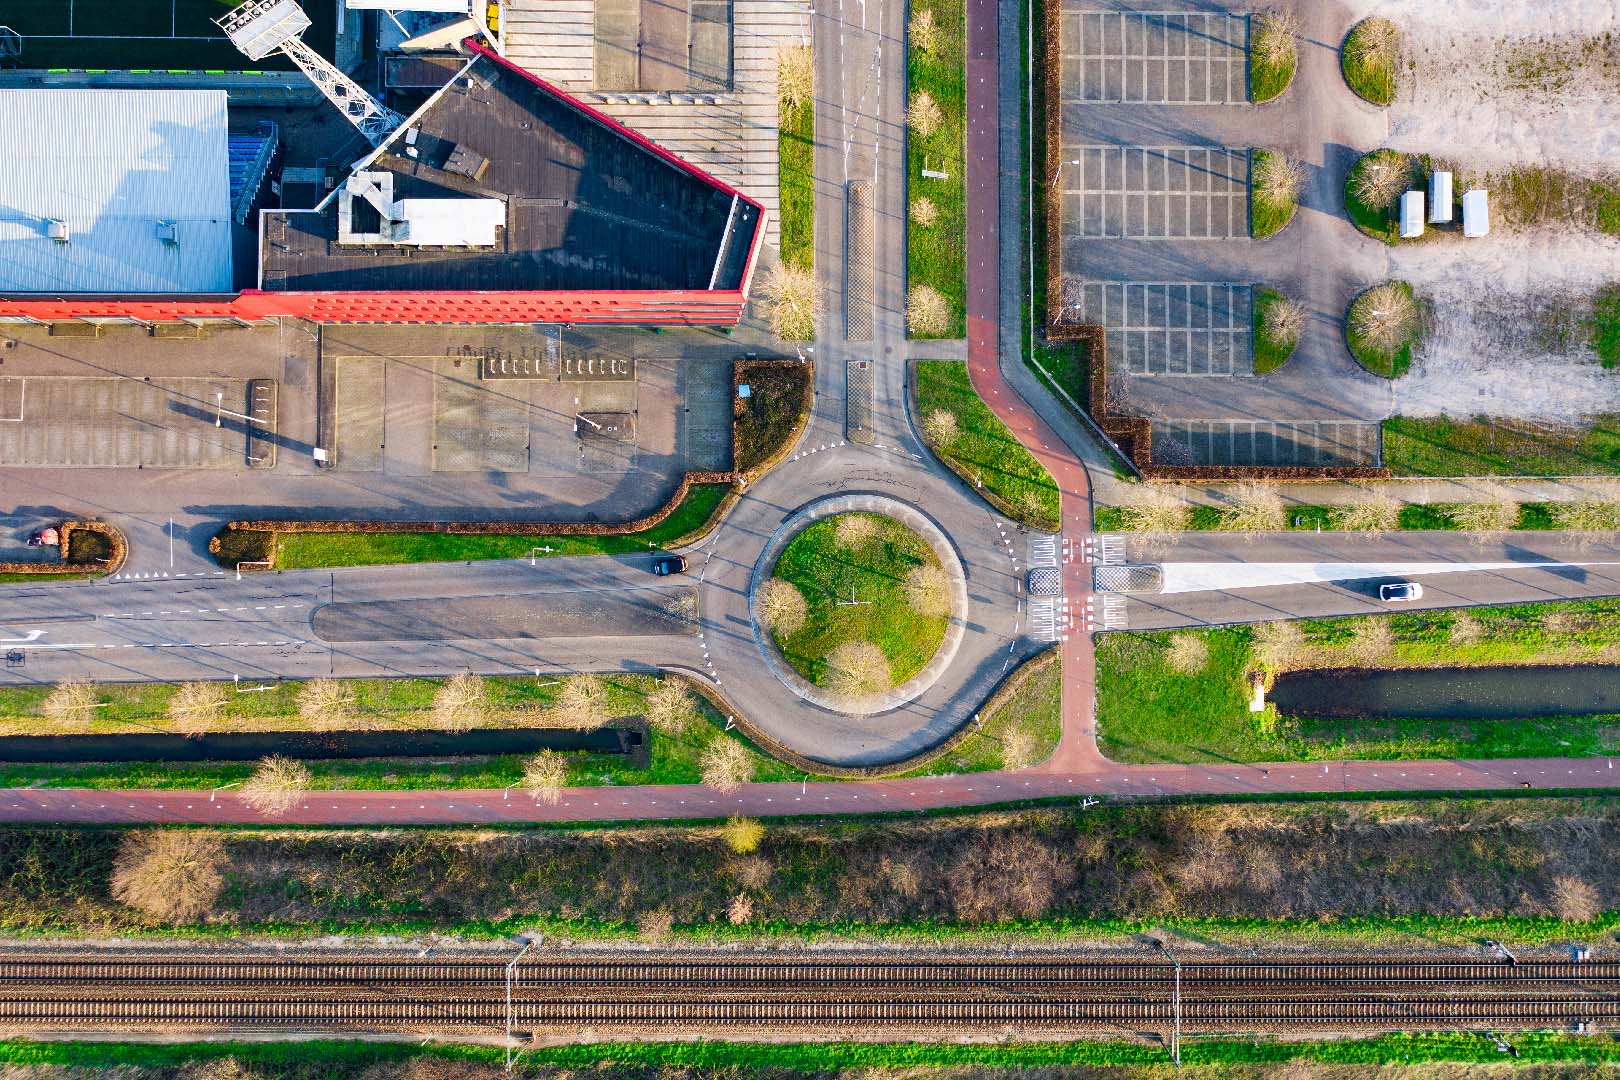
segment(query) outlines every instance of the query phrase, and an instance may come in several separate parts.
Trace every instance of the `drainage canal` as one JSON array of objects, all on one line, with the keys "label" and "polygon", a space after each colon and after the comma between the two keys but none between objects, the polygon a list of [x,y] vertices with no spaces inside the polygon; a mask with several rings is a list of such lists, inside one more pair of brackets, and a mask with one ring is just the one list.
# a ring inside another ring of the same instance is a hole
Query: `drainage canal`
[{"label": "drainage canal", "polygon": [[191,736],[159,733],[135,733],[110,735],[0,736],[0,760],[12,763],[47,763],[137,761],[248,761],[277,753],[304,760],[360,758],[447,758],[532,753],[542,749],[577,752],[630,753],[640,748],[643,733],[625,728],[605,728],[587,732],[555,729],[505,728],[452,732],[376,730],[334,731],[274,731],[214,733]]},{"label": "drainage canal", "polygon": [[1307,718],[1501,718],[1620,714],[1620,666],[1582,665],[1382,670],[1346,669],[1295,672],[1278,675],[1269,697],[1281,715]]}]

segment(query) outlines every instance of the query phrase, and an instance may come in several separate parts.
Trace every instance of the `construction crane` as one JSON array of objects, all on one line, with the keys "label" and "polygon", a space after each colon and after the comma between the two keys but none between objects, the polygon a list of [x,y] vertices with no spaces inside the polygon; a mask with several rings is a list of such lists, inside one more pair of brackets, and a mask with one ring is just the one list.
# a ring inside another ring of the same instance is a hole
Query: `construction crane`
[{"label": "construction crane", "polygon": [[380,103],[355,81],[305,43],[300,36],[312,23],[296,0],[247,0],[227,14],[215,20],[235,47],[253,61],[278,52],[288,57],[349,120],[373,146],[379,145],[403,122],[403,118]]}]

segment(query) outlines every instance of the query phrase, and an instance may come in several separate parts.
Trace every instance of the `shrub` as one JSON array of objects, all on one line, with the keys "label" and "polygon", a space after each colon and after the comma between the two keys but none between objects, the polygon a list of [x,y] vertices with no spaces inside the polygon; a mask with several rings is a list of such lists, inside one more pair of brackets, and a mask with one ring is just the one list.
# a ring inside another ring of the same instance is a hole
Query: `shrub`
[{"label": "shrub", "polygon": [[300,686],[297,696],[298,715],[303,722],[313,728],[341,728],[348,723],[355,696],[347,685],[336,679],[325,678],[309,680]]},{"label": "shrub", "polygon": [[1364,291],[1352,304],[1346,316],[1347,341],[1352,354],[1363,367],[1375,374],[1388,378],[1398,377],[1410,367],[1412,351],[1421,338],[1422,316],[1420,306],[1409,284],[1402,281],[1389,281]]},{"label": "shrub", "polygon": [[1567,922],[1588,923],[1602,913],[1603,907],[1597,890],[1586,880],[1576,875],[1561,875],[1553,880],[1550,907],[1558,918]]},{"label": "shrub", "polygon": [[678,737],[686,731],[697,716],[691,696],[680,683],[666,677],[648,694],[644,704],[644,718],[651,728],[669,737]]},{"label": "shrub", "polygon": [[911,219],[913,223],[922,228],[933,228],[939,222],[940,212],[936,203],[930,198],[923,196],[913,201],[911,205]]},{"label": "shrub", "polygon": [[1280,152],[1265,152],[1255,154],[1253,181],[1255,196],[1275,207],[1292,207],[1296,204],[1306,179],[1305,167],[1301,162]]},{"label": "shrub", "polygon": [[429,717],[435,727],[449,731],[465,731],[478,726],[487,703],[487,691],[484,679],[467,673],[458,673],[443,682],[435,693]]},{"label": "shrub", "polygon": [[789,112],[810,100],[813,94],[813,55],[810,45],[787,45],[779,48],[777,54],[778,102],[780,111]]},{"label": "shrub", "polygon": [[42,704],[43,716],[60,725],[72,725],[76,727],[88,727],[99,704],[99,695],[95,684],[87,681],[69,679],[56,684]]},{"label": "shrub", "polygon": [[857,513],[848,513],[838,516],[835,528],[835,539],[840,546],[851,549],[861,548],[871,541],[877,530],[877,520],[873,515]]},{"label": "shrub", "polygon": [[1333,508],[1331,512],[1336,528],[1349,531],[1384,532],[1398,528],[1402,502],[1390,495],[1375,488],[1361,487],[1356,489],[1349,500]]},{"label": "shrub", "polygon": [[227,703],[228,693],[223,684],[207,682],[188,682],[180,685],[169,699],[167,710],[169,718],[178,725],[186,725],[207,720],[222,710]]},{"label": "shrub", "polygon": [[1386,211],[1393,207],[1407,189],[1411,179],[1411,166],[1407,156],[1395,150],[1381,149],[1364,157],[1357,165],[1352,177],[1351,192],[1358,201],[1371,210]]},{"label": "shrub", "polygon": [[149,829],[128,833],[120,846],[109,884],[112,897],[154,919],[171,923],[194,922],[211,914],[223,887],[224,846],[216,836],[195,830]]},{"label": "shrub", "polygon": [[920,90],[912,97],[908,105],[906,115],[908,125],[917,136],[924,139],[930,138],[941,130],[944,124],[944,114],[942,108],[932,94],[925,90]]},{"label": "shrub", "polygon": [[1390,105],[1395,98],[1395,72],[1401,45],[1400,31],[1389,19],[1371,16],[1352,28],[1343,45],[1342,68],[1347,83],[1358,95],[1375,104]]},{"label": "shrub", "polygon": [[762,621],[777,637],[787,637],[798,631],[804,625],[807,615],[807,602],[797,587],[785,579],[772,578],[762,584],[759,594],[759,607]]},{"label": "shrub", "polygon": [[1045,914],[1059,894],[1075,878],[1075,861],[1028,831],[987,831],[965,842],[949,870],[953,904],[957,918],[974,923],[1010,918],[1037,918]]},{"label": "shrub", "polygon": [[674,916],[668,909],[659,908],[644,912],[637,919],[637,927],[639,934],[643,939],[653,942],[661,942],[671,937],[674,927]]},{"label": "shrub", "polygon": [[917,565],[906,574],[905,591],[908,604],[920,615],[932,618],[947,617],[952,613],[953,602],[950,578],[944,569],[935,565]]},{"label": "shrub", "polygon": [[732,816],[721,829],[721,835],[724,842],[731,851],[738,854],[747,854],[756,851],[762,842],[765,832],[764,824],[756,819],[739,816]]},{"label": "shrub", "polygon": [[859,640],[850,640],[837,645],[826,657],[825,685],[836,696],[853,701],[887,690],[893,685],[888,660],[875,643]]},{"label": "shrub", "polygon": [[950,301],[940,292],[931,286],[919,284],[912,287],[907,295],[906,316],[908,329],[913,336],[936,338],[948,335],[952,326],[952,312]]},{"label": "shrub", "polygon": [[908,38],[911,48],[920,52],[929,53],[936,51],[940,43],[940,31],[932,10],[925,8],[914,12],[908,25]]},{"label": "shrub", "polygon": [[1142,483],[1128,487],[1120,509],[1125,529],[1130,531],[1156,533],[1178,533],[1187,528],[1192,510],[1181,488]]},{"label": "shrub", "polygon": [[1250,46],[1252,57],[1261,63],[1274,67],[1292,67],[1297,59],[1297,49],[1296,38],[1300,31],[1297,15],[1292,10],[1259,13],[1254,17]]},{"label": "shrub", "polygon": [[752,752],[740,742],[722,735],[710,742],[700,755],[699,768],[702,783],[722,793],[734,792],[754,778],[755,764]]},{"label": "shrub", "polygon": [[764,274],[761,283],[761,291],[767,306],[767,318],[771,331],[776,337],[790,341],[807,341],[814,338],[819,306],[813,274],[809,269],[779,263]]},{"label": "shrub", "polygon": [[566,679],[548,714],[548,721],[556,726],[576,730],[592,730],[602,727],[610,719],[606,689],[600,677],[586,674],[573,676]]},{"label": "shrub", "polygon": [[1203,671],[1207,666],[1209,659],[1208,644],[1203,635],[1193,632],[1184,632],[1172,635],[1169,649],[1166,655],[1166,662],[1171,669],[1180,674],[1190,676]]},{"label": "shrub", "polygon": [[934,446],[945,451],[956,441],[960,434],[960,429],[956,416],[946,409],[934,409],[924,418],[923,431],[925,438]]},{"label": "shrub", "polygon": [[754,916],[754,901],[745,893],[739,892],[730,901],[727,908],[727,920],[733,925],[743,925],[751,921]]},{"label": "shrub", "polygon": [[564,754],[551,750],[541,750],[524,762],[521,785],[536,801],[554,805],[560,801],[568,782],[568,763]]},{"label": "shrub", "polygon": [[1304,328],[1306,313],[1302,305],[1290,298],[1278,295],[1262,309],[1261,331],[1271,344],[1283,349],[1291,350],[1298,342]]},{"label": "shrub", "polygon": [[273,755],[260,760],[255,770],[242,785],[240,797],[247,806],[267,816],[282,816],[296,807],[312,782],[312,775],[309,769],[301,763],[280,755]]},{"label": "shrub", "polygon": [[1287,522],[1285,506],[1281,497],[1273,486],[1255,482],[1245,482],[1237,486],[1228,497],[1227,504],[1221,508],[1221,529],[1245,533],[1283,531]]}]

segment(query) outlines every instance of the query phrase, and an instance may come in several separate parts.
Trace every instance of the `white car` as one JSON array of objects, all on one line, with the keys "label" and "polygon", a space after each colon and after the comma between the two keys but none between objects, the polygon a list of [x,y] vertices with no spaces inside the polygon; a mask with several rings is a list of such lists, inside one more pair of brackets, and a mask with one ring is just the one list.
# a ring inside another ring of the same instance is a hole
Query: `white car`
[{"label": "white car", "polygon": [[1415,601],[1421,599],[1423,595],[1423,589],[1420,584],[1413,582],[1401,582],[1381,585],[1379,594],[1382,602],[1402,602]]}]

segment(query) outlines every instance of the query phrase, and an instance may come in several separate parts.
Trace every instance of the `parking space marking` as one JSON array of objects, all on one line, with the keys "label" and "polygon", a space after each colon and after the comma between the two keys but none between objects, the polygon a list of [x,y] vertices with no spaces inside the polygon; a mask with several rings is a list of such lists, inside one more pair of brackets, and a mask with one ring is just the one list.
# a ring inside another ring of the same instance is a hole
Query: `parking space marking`
[{"label": "parking space marking", "polygon": [[1243,14],[1201,12],[1093,12],[1065,13],[1063,30],[1062,83],[1073,100],[1112,103],[1136,102],[1149,103],[1222,104],[1247,101],[1248,21]]},{"label": "parking space marking", "polygon": [[1058,188],[1064,203],[1062,215],[1067,234],[1087,238],[1246,238],[1249,234],[1249,151],[1208,146],[1136,147],[1084,145],[1065,148]]},{"label": "parking space marking", "polygon": [[1381,461],[1381,424],[1347,421],[1263,422],[1243,420],[1168,420],[1155,422],[1154,441],[1199,465],[1341,467],[1377,466]]},{"label": "parking space marking", "polygon": [[1121,357],[1127,371],[1137,375],[1231,376],[1252,374],[1251,286],[1245,284],[1198,282],[1085,282],[1079,289],[1076,307],[1080,322],[1101,324],[1105,329],[1110,357]]}]

